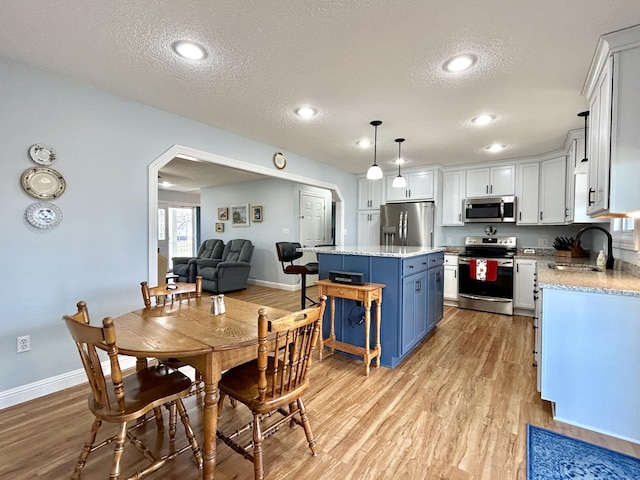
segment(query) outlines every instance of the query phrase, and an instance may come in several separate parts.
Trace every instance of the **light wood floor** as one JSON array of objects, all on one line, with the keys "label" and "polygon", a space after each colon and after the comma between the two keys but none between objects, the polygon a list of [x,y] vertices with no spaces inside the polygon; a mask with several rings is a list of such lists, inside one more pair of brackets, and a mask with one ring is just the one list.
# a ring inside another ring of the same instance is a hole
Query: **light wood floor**
[{"label": "light wood floor", "polygon": [[[415,352],[395,369],[373,368],[370,378],[364,377],[362,362],[338,353],[313,364],[311,390],[305,400],[320,454],[311,458],[302,430],[284,428],[265,442],[265,462],[268,478],[298,480],[313,478],[373,479],[526,480],[526,424],[530,423],[635,456],[640,458],[640,446],[553,421],[548,402],[542,402],[535,388],[535,373],[532,363],[533,331],[531,318],[518,316],[511,317],[445,307],[445,316],[434,335],[423,342]],[[81,386],[0,411],[0,479],[68,479],[92,421],[86,405],[87,386]],[[260,303],[293,310],[299,306],[299,294],[250,285],[247,290],[229,295]],[[217,479],[252,479],[252,464],[219,442]],[[188,451],[166,467],[148,477],[152,479],[196,480],[202,477]],[[106,478],[112,449],[107,447],[90,456],[83,479]],[[233,408],[226,404],[221,420],[223,429],[247,419],[244,407]],[[201,420],[197,397],[189,397],[187,404],[193,426],[200,433]],[[128,444],[124,454],[125,469],[139,460],[139,453]],[[147,446],[153,446],[156,433],[153,422],[145,434]],[[315,295],[315,287],[310,287],[309,296]]]}]

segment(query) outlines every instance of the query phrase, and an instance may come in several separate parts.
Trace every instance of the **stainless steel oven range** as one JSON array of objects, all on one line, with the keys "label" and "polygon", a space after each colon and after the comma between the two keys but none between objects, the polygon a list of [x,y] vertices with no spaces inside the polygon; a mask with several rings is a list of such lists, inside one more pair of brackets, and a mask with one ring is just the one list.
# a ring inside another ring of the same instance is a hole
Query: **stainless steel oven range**
[{"label": "stainless steel oven range", "polygon": [[465,238],[465,251],[459,255],[459,308],[477,310],[509,315],[513,315],[513,298],[514,258],[516,251],[516,237],[478,236],[471,236]]}]

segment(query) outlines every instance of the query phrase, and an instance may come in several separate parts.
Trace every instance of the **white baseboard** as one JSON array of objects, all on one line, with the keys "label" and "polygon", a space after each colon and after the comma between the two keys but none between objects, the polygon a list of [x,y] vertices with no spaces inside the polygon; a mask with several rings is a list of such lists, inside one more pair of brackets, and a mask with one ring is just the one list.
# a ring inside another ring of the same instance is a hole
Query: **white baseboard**
[{"label": "white baseboard", "polygon": [[277,283],[268,281],[253,279],[249,279],[246,283],[250,284],[268,287],[271,288],[284,290],[289,291],[295,291],[300,290],[301,286],[300,283],[294,284],[295,285]]},{"label": "white baseboard", "polygon": [[[0,409],[7,408],[28,401],[53,393],[87,382],[87,377],[83,367],[76,370],[45,379],[1,392],[0,393]],[[136,364],[136,358],[130,357],[120,357],[120,364],[122,369],[134,368]],[[108,360],[102,363],[102,367],[106,375],[110,372],[110,363]]]}]

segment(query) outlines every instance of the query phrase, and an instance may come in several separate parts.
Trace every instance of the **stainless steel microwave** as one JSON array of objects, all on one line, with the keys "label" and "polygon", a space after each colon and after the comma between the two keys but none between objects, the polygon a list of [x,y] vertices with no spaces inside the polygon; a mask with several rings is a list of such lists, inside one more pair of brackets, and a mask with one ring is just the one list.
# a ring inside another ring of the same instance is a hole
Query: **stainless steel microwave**
[{"label": "stainless steel microwave", "polygon": [[510,222],[515,223],[516,219],[516,196],[501,196],[499,197],[487,197],[465,198],[463,208],[464,223],[473,223]]}]

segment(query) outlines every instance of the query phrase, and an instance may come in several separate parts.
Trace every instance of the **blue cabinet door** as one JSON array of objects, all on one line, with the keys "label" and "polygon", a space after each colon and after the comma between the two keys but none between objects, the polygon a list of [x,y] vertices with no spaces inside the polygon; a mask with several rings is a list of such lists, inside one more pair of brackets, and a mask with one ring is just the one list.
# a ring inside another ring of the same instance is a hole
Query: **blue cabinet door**
[{"label": "blue cabinet door", "polygon": [[425,335],[427,331],[427,277],[426,272],[408,276],[403,279],[402,305],[401,344],[401,355],[407,354]]},{"label": "blue cabinet door", "polygon": [[430,332],[443,317],[443,304],[444,282],[444,267],[440,264],[439,266],[429,269],[428,274],[428,325],[427,327]]}]

